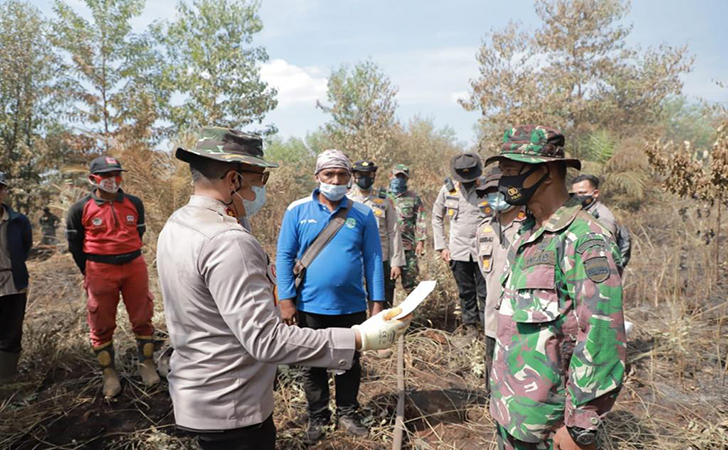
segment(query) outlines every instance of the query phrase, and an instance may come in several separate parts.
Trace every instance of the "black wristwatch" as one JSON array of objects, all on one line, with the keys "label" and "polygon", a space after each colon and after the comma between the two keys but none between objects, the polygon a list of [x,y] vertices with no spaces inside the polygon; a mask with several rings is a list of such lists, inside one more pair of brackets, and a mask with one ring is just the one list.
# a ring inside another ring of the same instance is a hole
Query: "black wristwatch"
[{"label": "black wristwatch", "polygon": [[597,430],[587,430],[582,428],[576,427],[567,427],[568,432],[574,441],[575,442],[580,445],[590,445],[596,442]]}]

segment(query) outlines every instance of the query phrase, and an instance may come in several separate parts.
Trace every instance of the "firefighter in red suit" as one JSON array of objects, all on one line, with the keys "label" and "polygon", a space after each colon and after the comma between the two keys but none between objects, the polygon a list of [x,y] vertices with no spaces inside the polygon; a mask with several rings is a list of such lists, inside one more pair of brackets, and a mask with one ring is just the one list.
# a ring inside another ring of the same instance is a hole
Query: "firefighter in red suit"
[{"label": "firefighter in red suit", "polygon": [[103,393],[108,398],[116,396],[121,390],[119,378],[114,368],[113,334],[116,327],[116,314],[120,293],[123,298],[137,341],[139,352],[139,372],[144,384],[149,387],[158,384],[160,380],[155,368],[153,358],[153,303],[149,288],[147,266],[141,253],[142,237],[145,231],[144,208],[142,201],[120,189],[123,170],[119,161],[109,156],[101,156],[91,161],[89,180],[93,186],[92,192],[73,205],[68,213],[66,230],[70,253],[84,276],[84,287],[87,293],[88,322],[90,329],[90,340],[103,373]]}]

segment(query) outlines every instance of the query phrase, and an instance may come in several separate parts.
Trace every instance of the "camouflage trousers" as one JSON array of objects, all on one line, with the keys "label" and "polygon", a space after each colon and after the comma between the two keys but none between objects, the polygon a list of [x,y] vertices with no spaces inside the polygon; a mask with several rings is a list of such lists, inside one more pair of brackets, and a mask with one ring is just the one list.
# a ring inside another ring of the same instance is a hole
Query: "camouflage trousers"
[{"label": "camouflage trousers", "polygon": [[549,450],[553,449],[553,443],[551,438],[546,441],[541,441],[538,443],[530,443],[522,441],[516,439],[506,431],[507,430],[496,423],[497,431],[497,441],[499,450]]},{"label": "camouflage trousers", "polygon": [[408,294],[416,287],[419,281],[419,269],[417,256],[414,250],[405,250],[405,256],[406,264],[402,269],[401,280],[402,286]]}]

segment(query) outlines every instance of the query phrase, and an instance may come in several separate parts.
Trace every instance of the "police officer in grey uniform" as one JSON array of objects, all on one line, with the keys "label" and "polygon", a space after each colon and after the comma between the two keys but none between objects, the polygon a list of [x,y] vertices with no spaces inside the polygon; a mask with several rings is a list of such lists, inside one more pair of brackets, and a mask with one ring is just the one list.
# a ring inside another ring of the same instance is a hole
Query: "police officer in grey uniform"
[{"label": "police officer in grey uniform", "polygon": [[[458,287],[463,324],[466,332],[477,331],[478,323],[482,324],[484,319],[483,313],[487,293],[485,281],[478,266],[477,260],[478,256],[473,244],[478,226],[485,217],[479,206],[481,201],[476,192],[477,179],[482,175],[482,162],[476,153],[464,153],[454,157],[451,162],[451,174],[454,182],[449,178],[440,191],[434,204],[432,212],[432,224],[436,251],[440,252],[442,259],[449,264]],[[449,242],[445,239],[444,224],[445,216],[450,220]]]},{"label": "police officer in grey uniform", "polygon": [[489,172],[483,184],[477,187],[479,195],[483,200],[480,204],[482,210],[486,217],[479,226],[474,244],[478,253],[478,264],[486,281],[487,295],[484,314],[485,318],[485,362],[486,366],[485,381],[486,391],[490,393],[490,378],[496,341],[497,324],[496,311],[502,292],[500,280],[503,273],[510,248],[527,217],[525,206],[513,206],[506,203],[503,194],[498,192],[498,186],[502,173],[498,167],[493,167]]},{"label": "police officer in grey uniform", "polygon": [[309,329],[285,325],[281,319],[274,292],[275,277],[263,248],[237,220],[241,217],[249,217],[261,208],[265,200],[266,168],[278,167],[263,158],[262,141],[259,137],[224,128],[205,127],[195,149],[177,149],[176,157],[190,164],[195,191],[188,204],[178,210],[169,218],[160,235],[157,248],[157,263],[167,325],[173,351],[168,379],[177,427],[196,433],[201,449],[274,449],[276,430],[272,419],[273,405],[273,385],[277,364],[299,364],[345,370],[351,367],[356,351],[388,349],[410,322],[387,319],[397,313],[397,308],[385,311],[352,328]]},{"label": "police officer in grey uniform", "polygon": [[393,303],[394,292],[396,280],[401,276],[401,268],[406,265],[405,255],[398,223],[397,211],[384,189],[374,190],[373,185],[376,178],[377,165],[372,161],[355,161],[352,168],[355,183],[348,195],[351,200],[362,203],[371,208],[376,218],[382,247],[382,257],[384,269],[385,285],[385,299],[384,308],[390,308]]}]

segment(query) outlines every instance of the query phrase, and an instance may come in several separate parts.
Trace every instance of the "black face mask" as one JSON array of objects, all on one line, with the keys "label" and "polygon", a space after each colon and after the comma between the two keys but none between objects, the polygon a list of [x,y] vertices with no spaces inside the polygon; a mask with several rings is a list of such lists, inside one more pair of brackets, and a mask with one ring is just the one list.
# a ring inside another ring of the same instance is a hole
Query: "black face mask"
[{"label": "black face mask", "polygon": [[498,190],[503,194],[506,202],[511,205],[518,206],[526,205],[533,196],[540,185],[549,176],[548,167],[547,172],[532,186],[526,189],[523,185],[526,179],[538,169],[539,165],[534,165],[531,169],[524,173],[512,176],[502,176],[499,182]]},{"label": "black face mask", "polygon": [[594,197],[591,195],[580,195],[574,194],[574,197],[582,206],[585,209],[589,208],[595,201]]},{"label": "black face mask", "polygon": [[369,190],[372,186],[375,180],[371,177],[361,177],[356,179],[356,184],[363,190]]},{"label": "black face mask", "polygon": [[472,180],[474,181],[463,182],[461,183],[464,188],[468,191],[472,190],[476,183],[476,180]]}]

